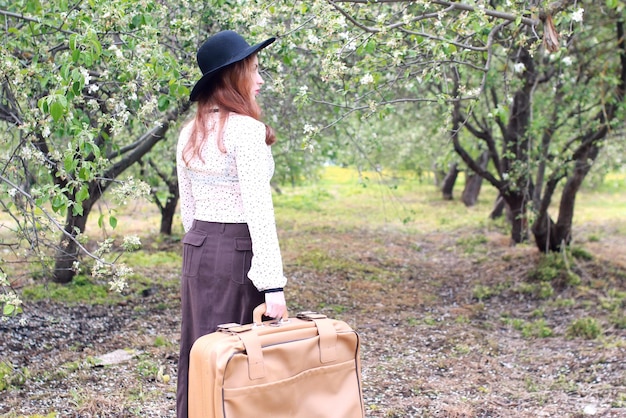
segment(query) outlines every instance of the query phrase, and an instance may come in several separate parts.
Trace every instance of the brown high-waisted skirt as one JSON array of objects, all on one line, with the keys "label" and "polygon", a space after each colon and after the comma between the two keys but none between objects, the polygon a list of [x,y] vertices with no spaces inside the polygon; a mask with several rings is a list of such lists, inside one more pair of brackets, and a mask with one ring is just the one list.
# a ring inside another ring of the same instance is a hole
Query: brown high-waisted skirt
[{"label": "brown high-waisted skirt", "polygon": [[206,334],[216,331],[218,324],[234,322],[245,324],[252,322],[252,312],[255,307],[264,302],[264,295],[256,289],[247,276],[251,264],[252,254],[252,244],[247,224],[230,224],[196,221],[183,238],[183,255],[181,289],[181,304],[182,308],[180,350],[178,369],[177,404],[177,418],[187,418],[188,371],[190,350],[196,339]]}]

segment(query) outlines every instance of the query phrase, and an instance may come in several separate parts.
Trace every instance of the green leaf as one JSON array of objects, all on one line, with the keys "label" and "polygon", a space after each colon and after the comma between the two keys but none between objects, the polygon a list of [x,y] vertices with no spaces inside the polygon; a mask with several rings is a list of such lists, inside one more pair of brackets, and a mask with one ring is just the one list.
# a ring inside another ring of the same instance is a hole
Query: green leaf
[{"label": "green leaf", "polygon": [[160,111],[164,111],[167,110],[170,104],[169,97],[167,96],[160,96],[158,100],[158,108]]},{"label": "green leaf", "polygon": [[445,44],[443,48],[447,55],[448,54],[453,54],[457,52],[457,48],[455,45],[451,44]]},{"label": "green leaf", "polygon": [[[76,202],[81,202],[89,198],[89,193],[88,189],[84,184],[77,193],[75,198],[76,200]],[[82,172],[84,168],[80,170]]]},{"label": "green leaf", "polygon": [[66,64],[64,65],[62,65],[59,72],[63,79],[66,80],[70,79],[70,65]]},{"label": "green leaf", "polygon": [[113,216],[110,216],[109,219],[109,223],[112,228],[115,229],[117,225],[117,218]]},{"label": "green leaf", "polygon": [[69,173],[73,172],[76,168],[78,163],[78,161],[73,158],[73,155],[69,155],[65,157],[64,162],[64,167],[65,171]]},{"label": "green leaf", "polygon": [[81,167],[80,171],[79,169],[78,177],[79,179],[85,181],[89,181],[90,179],[90,171],[85,167]]},{"label": "green leaf", "polygon": [[80,82],[77,81],[72,84],[72,88],[74,95],[79,96],[81,93],[82,87]]},{"label": "green leaf", "polygon": [[40,99],[38,103],[40,110],[44,113],[49,113],[49,108],[48,101],[44,99]]},{"label": "green leaf", "polygon": [[55,101],[51,103],[49,108],[50,114],[55,122],[60,120],[63,116],[65,112],[66,108],[64,104],[60,101],[59,100],[55,100]]},{"label": "green leaf", "polygon": [[5,304],[3,308],[3,315],[8,316],[12,314],[15,310],[15,306],[11,304]]},{"label": "green leaf", "polygon": [[85,142],[81,144],[81,146],[83,155],[88,156],[93,152],[94,147],[91,143],[87,142]]},{"label": "green leaf", "polygon": [[51,203],[53,211],[57,213],[60,213],[66,210],[66,201],[64,197],[60,195],[55,195],[52,199]]},{"label": "green leaf", "polygon": [[135,15],[132,19],[130,27],[133,29],[139,28],[143,25],[144,25],[146,21],[144,15],[140,14],[142,15]]},{"label": "green leaf", "polygon": [[82,204],[78,203],[72,206],[72,214],[75,216],[82,216],[84,212]]}]

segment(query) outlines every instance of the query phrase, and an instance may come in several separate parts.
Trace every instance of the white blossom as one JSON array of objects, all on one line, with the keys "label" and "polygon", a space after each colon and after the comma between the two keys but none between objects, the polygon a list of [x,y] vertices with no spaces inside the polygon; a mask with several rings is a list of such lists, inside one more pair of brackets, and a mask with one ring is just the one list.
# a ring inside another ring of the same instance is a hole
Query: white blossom
[{"label": "white blossom", "polygon": [[315,127],[308,123],[304,125],[303,130],[304,134],[308,135],[309,134],[310,134],[316,131]]},{"label": "white blossom", "polygon": [[479,87],[477,87],[473,89],[471,89],[466,93],[470,96],[478,96],[481,92],[481,88]]},{"label": "white blossom", "polygon": [[516,63],[514,66],[514,72],[516,73],[520,73],[524,72],[526,68],[524,63]]},{"label": "white blossom", "polygon": [[145,117],[151,114],[157,109],[158,103],[157,99],[155,96],[151,96],[149,100],[144,101],[139,110],[137,114],[141,117]]},{"label": "white blossom", "polygon": [[16,309],[23,304],[21,300],[16,294],[11,292],[11,293],[0,294],[0,306],[3,305],[11,305]]},{"label": "white blossom", "polygon": [[312,44],[313,45],[320,45],[321,43],[320,39],[314,34],[312,33],[311,32],[308,36],[308,42]]},{"label": "white blossom", "polygon": [[130,177],[119,186],[110,191],[112,195],[119,203],[125,204],[129,198],[134,200],[149,196],[150,192],[150,185],[140,180],[137,180],[132,177]]},{"label": "white blossom", "polygon": [[20,152],[21,152],[22,157],[26,160],[30,160],[32,158],[33,154],[32,149],[29,147],[23,147]]},{"label": "white blossom", "polygon": [[5,273],[1,272],[0,273],[0,286],[9,286],[9,283],[7,279],[7,275]]},{"label": "white blossom", "polygon": [[574,60],[569,56],[562,58],[562,63],[567,66],[570,66]]},{"label": "white blossom", "polygon": [[126,281],[122,279],[118,278],[115,278],[108,282],[110,286],[110,290],[119,293],[121,293],[127,285]]},{"label": "white blossom", "polygon": [[125,251],[131,252],[139,249],[143,246],[139,237],[135,235],[130,235],[132,236],[125,236],[123,240],[122,247]]},{"label": "white blossom", "polygon": [[373,76],[369,73],[367,73],[361,78],[360,83],[361,85],[365,85],[373,83],[374,80]]},{"label": "white blossom", "polygon": [[123,264],[121,264],[116,267],[115,271],[114,276],[111,281],[108,282],[112,291],[120,292],[126,288],[127,284],[126,277],[130,276],[133,272],[133,269]]},{"label": "white blossom", "polygon": [[121,50],[114,44],[112,44],[108,49],[114,52],[117,58],[119,59],[123,58],[123,54]]},{"label": "white blossom", "polygon": [[[102,242],[98,242],[99,246],[95,252],[96,255],[101,256],[107,253],[110,253],[113,247],[113,240],[112,238],[108,238]],[[96,265],[95,270],[99,270],[105,267],[103,266],[105,265],[98,265],[98,263],[96,263]]]},{"label": "white blossom", "polygon": [[83,68],[81,68],[80,71],[84,79],[84,85],[89,85],[91,78],[91,77],[87,69]]},{"label": "white blossom", "polygon": [[580,8],[578,9],[572,13],[571,19],[576,22],[582,22],[583,20],[583,18],[584,8]]}]

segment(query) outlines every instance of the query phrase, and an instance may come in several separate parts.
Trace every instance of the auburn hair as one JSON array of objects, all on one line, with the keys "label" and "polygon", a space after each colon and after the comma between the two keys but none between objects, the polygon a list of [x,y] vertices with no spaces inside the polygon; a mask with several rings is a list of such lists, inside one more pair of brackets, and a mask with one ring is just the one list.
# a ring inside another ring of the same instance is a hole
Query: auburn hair
[{"label": "auburn hair", "polygon": [[[219,108],[219,118],[217,126],[217,145],[221,152],[227,153],[223,143],[224,127],[230,112],[251,117],[260,121],[261,110],[251,93],[254,68],[253,67],[253,55],[224,68],[215,75],[215,79],[208,88],[198,96],[197,105],[197,112],[193,121],[189,140],[183,150],[183,160],[187,165],[195,156],[202,160],[201,149],[208,134],[207,129],[207,120],[209,115]],[[266,124],[266,136],[265,141],[267,145],[272,145],[277,140],[272,128]]]}]

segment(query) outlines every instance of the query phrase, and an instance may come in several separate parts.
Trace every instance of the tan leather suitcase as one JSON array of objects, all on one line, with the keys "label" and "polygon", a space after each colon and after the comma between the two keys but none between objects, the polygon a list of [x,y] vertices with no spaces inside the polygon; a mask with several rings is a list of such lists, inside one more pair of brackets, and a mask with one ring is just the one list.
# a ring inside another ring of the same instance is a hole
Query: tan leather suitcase
[{"label": "tan leather suitcase", "polygon": [[361,384],[360,345],[358,334],[343,321],[334,320],[313,312],[303,312],[292,318],[284,318],[280,321],[260,321],[265,308],[263,304],[254,310],[254,324],[243,325],[235,324],[221,325],[219,331],[200,337],[193,345],[190,356],[189,377],[189,418],[364,418],[364,409]]}]

